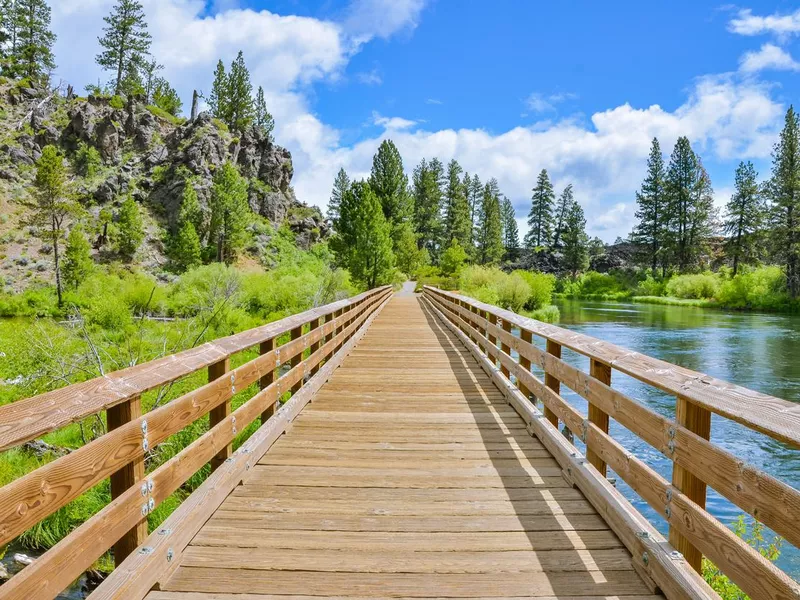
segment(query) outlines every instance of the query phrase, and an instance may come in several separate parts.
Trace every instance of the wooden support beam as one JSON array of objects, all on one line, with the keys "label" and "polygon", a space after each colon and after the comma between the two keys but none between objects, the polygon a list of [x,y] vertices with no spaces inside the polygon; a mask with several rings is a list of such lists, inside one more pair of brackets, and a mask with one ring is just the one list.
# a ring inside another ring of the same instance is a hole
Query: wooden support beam
[{"label": "wooden support beam", "polygon": [[[521,328],[520,333],[521,340],[528,344],[532,344],[532,332]],[[530,359],[520,355],[519,360],[520,366],[529,372],[531,368],[531,363]],[[531,393],[526,386],[522,384],[520,380],[517,380],[517,385],[522,393],[526,398],[530,399]]]},{"label": "wooden support beam", "polygon": [[[503,318],[502,323],[502,329],[510,334],[512,329],[512,324]],[[504,343],[501,343],[501,351],[511,356],[511,350],[509,346]],[[508,369],[503,365],[501,365],[501,371],[506,378],[510,378],[510,373]]]},{"label": "wooden support beam", "polygon": [[[611,385],[611,366],[595,359],[591,359],[590,364],[590,375],[602,383],[607,385]],[[609,416],[593,403],[589,402],[588,409],[588,417],[590,422],[593,423],[605,433],[609,432]],[[589,461],[603,476],[607,476],[607,464],[592,450],[587,448],[586,456]]]},{"label": "wooden support beam", "polygon": [[[112,500],[117,498],[130,488],[139,484],[145,478],[145,469],[144,456],[132,461],[111,475],[110,482]],[[135,549],[143,543],[148,534],[148,524],[146,516],[119,539],[113,547],[115,566],[119,566]],[[111,431],[141,416],[141,397],[136,397],[112,407],[107,410],[107,420],[108,430]]]},{"label": "wooden support beam", "polygon": [[[676,401],[676,422],[706,440],[710,440],[711,424],[711,412],[694,404],[682,397],[678,397]],[[684,468],[673,462],[673,471],[672,484],[701,508],[705,508],[707,491],[706,483]],[[694,546],[671,525],[669,532],[669,541],[674,548],[683,554],[686,560],[698,573],[702,573],[702,553]]]},{"label": "wooden support beam", "polygon": [[[303,358],[303,352],[301,351],[291,358],[290,363],[290,367],[293,368],[300,364]],[[303,330],[302,326],[296,328],[291,330],[291,340],[295,340],[303,336]],[[303,380],[301,379],[296,383],[292,386],[291,391],[292,395],[296,393],[303,385]]]},{"label": "wooden support beam", "polygon": [[[334,337],[337,339],[344,327],[344,325],[339,325],[335,331]],[[338,318],[342,316],[344,312],[344,309],[339,309],[334,314],[335,318]],[[333,354],[338,351],[342,344],[340,341],[335,347]]]},{"label": "wooden support beam", "polygon": [[[546,372],[545,375],[545,385],[560,395],[560,381],[553,375]],[[548,339],[547,341],[546,348],[547,353],[551,354],[557,358],[561,358],[562,346]],[[558,418],[556,414],[546,406],[544,408],[544,414],[547,420],[557,428],[558,428]]]},{"label": "wooden support beam", "polygon": [[[209,411],[209,428],[211,428],[230,416],[231,412],[231,399],[229,399]],[[208,367],[208,378],[209,382],[218,379],[223,376],[230,370],[230,359],[227,358]],[[210,462],[212,472],[218,468],[232,453],[232,444],[229,444],[219,452]]]},{"label": "wooden support beam", "polygon": [[[489,334],[487,336],[490,346],[496,347],[497,340],[494,335]],[[497,325],[497,316],[491,313],[488,313],[488,321],[493,325]],[[486,353],[490,356],[493,355]]]},{"label": "wooden support beam", "polygon": [[[309,331],[313,331],[317,329],[320,325],[320,319],[318,318],[310,321],[309,326]],[[321,346],[321,341],[315,341],[310,346],[310,355],[313,355]],[[312,376],[318,372],[320,368],[320,363],[313,366],[310,372]]]},{"label": "wooden support beam", "polygon": [[[274,369],[262,376],[259,381],[259,386],[262,391],[274,382],[275,376],[275,372]],[[274,351],[275,347],[275,339],[270,339],[260,344],[260,354],[266,354]],[[262,425],[274,415],[275,411],[275,403],[272,403],[261,415],[261,423]]]}]

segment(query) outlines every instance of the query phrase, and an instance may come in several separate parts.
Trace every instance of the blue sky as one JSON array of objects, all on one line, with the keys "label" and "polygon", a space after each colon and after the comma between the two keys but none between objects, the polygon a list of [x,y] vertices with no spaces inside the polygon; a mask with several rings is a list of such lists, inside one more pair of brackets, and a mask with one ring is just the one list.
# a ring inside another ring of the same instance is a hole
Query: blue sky
[{"label": "blue sky", "polygon": [[[335,172],[343,166],[355,177],[366,176],[376,146],[387,136],[398,144],[409,172],[422,157],[457,158],[466,169],[485,178],[494,176],[515,205],[523,231],[532,186],[540,169],[548,168],[558,189],[571,182],[587,213],[589,232],[608,241],[631,230],[635,208],[634,194],[641,181],[650,141],[657,134],[667,155],[678,135],[687,135],[709,169],[720,206],[730,197],[734,169],[739,160],[752,159],[763,176],[768,175],[770,150],[787,105],[798,97],[800,9],[786,2],[756,2],[738,6],[699,2],[543,2],[452,0],[143,0],[154,39],[154,51],[184,98],[190,99],[192,88],[208,89],[217,57],[228,62],[243,48],[256,85],[263,85],[277,122],[276,138],[294,154],[298,198],[324,207]],[[79,86],[103,76],[92,62],[98,33],[112,0],[60,0],[53,4],[60,77]]]}]

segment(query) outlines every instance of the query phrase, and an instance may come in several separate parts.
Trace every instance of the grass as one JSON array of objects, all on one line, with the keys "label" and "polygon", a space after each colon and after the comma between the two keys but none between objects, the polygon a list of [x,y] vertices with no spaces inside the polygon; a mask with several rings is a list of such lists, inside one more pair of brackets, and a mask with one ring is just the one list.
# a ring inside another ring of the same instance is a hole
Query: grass
[{"label": "grass", "polygon": [[176,126],[179,126],[185,123],[185,119],[173,115],[159,107],[155,105],[147,105],[146,107],[149,112],[155,116],[162,119],[167,121]]},{"label": "grass", "polygon": [[631,296],[630,300],[637,303],[661,305],[674,306],[683,306],[709,308],[711,307],[720,308],[719,304],[715,301],[711,299],[689,299],[660,296]]}]

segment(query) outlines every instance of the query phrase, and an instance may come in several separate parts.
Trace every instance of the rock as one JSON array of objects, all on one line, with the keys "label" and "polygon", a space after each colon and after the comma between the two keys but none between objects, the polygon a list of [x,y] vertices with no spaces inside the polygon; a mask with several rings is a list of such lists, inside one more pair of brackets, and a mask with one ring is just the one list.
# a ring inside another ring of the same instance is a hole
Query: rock
[{"label": "rock", "polygon": [[29,99],[33,99],[39,97],[39,92],[32,88],[27,87],[25,88],[19,88],[19,93]]},{"label": "rock", "polygon": [[34,159],[19,146],[11,146],[7,144],[2,147],[2,149],[9,157],[12,163],[17,164],[34,165]]},{"label": "rock", "polygon": [[13,558],[14,562],[22,566],[27,566],[33,563],[35,559],[26,555],[22,553],[14,553]]},{"label": "rock", "polygon": [[106,574],[96,569],[90,569],[85,572],[85,581],[82,587],[84,592],[90,592],[97,588],[102,583],[106,577]]},{"label": "rock", "polygon": [[164,163],[169,157],[169,152],[165,145],[158,145],[153,147],[144,159],[145,165],[150,168]]},{"label": "rock", "polygon": [[5,581],[9,579],[10,575],[6,567],[1,562],[0,565],[0,581]]},{"label": "rock", "polygon": [[0,167],[0,178],[9,181],[16,181],[17,177],[14,172]]},{"label": "rock", "polygon": [[141,115],[135,125],[133,130],[134,140],[137,147],[141,150],[146,150],[150,147],[154,135],[158,128],[158,123],[155,117],[149,111],[145,111]]},{"label": "rock", "polygon": [[98,186],[93,195],[96,201],[102,204],[109,203],[116,199],[120,190],[118,181],[116,176],[112,176]]},{"label": "rock", "polygon": [[92,103],[90,95],[90,102],[86,103],[77,103],[69,111],[70,123],[65,131],[65,136],[73,136],[78,140],[86,142],[90,142],[94,136],[95,131],[95,120],[97,112]]},{"label": "rock", "polygon": [[53,125],[48,125],[40,129],[39,129],[34,139],[36,146],[41,149],[48,145],[56,145],[61,135],[61,134]]},{"label": "rock", "polygon": [[109,118],[105,118],[97,127],[97,139],[96,143],[102,158],[107,163],[117,162],[119,158],[120,140],[120,132],[118,122]]},{"label": "rock", "polygon": [[51,455],[56,456],[63,456],[69,453],[68,449],[58,447],[47,443],[42,440],[34,440],[24,443],[22,447],[26,452],[27,451],[33,454],[38,458],[44,458]]}]

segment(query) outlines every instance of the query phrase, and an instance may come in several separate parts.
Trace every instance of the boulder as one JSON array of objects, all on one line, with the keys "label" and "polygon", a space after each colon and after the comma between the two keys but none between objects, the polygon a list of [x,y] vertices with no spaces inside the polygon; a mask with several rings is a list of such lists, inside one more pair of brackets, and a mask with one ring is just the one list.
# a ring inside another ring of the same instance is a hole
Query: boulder
[{"label": "boulder", "polygon": [[150,147],[154,135],[158,129],[158,123],[155,117],[148,111],[144,111],[136,120],[133,129],[134,141],[137,148],[141,150],[146,150]]},{"label": "boulder", "polygon": [[96,132],[96,144],[100,152],[101,156],[106,163],[112,163],[119,160],[120,142],[120,128],[118,122],[110,118],[105,118],[97,125]]}]

